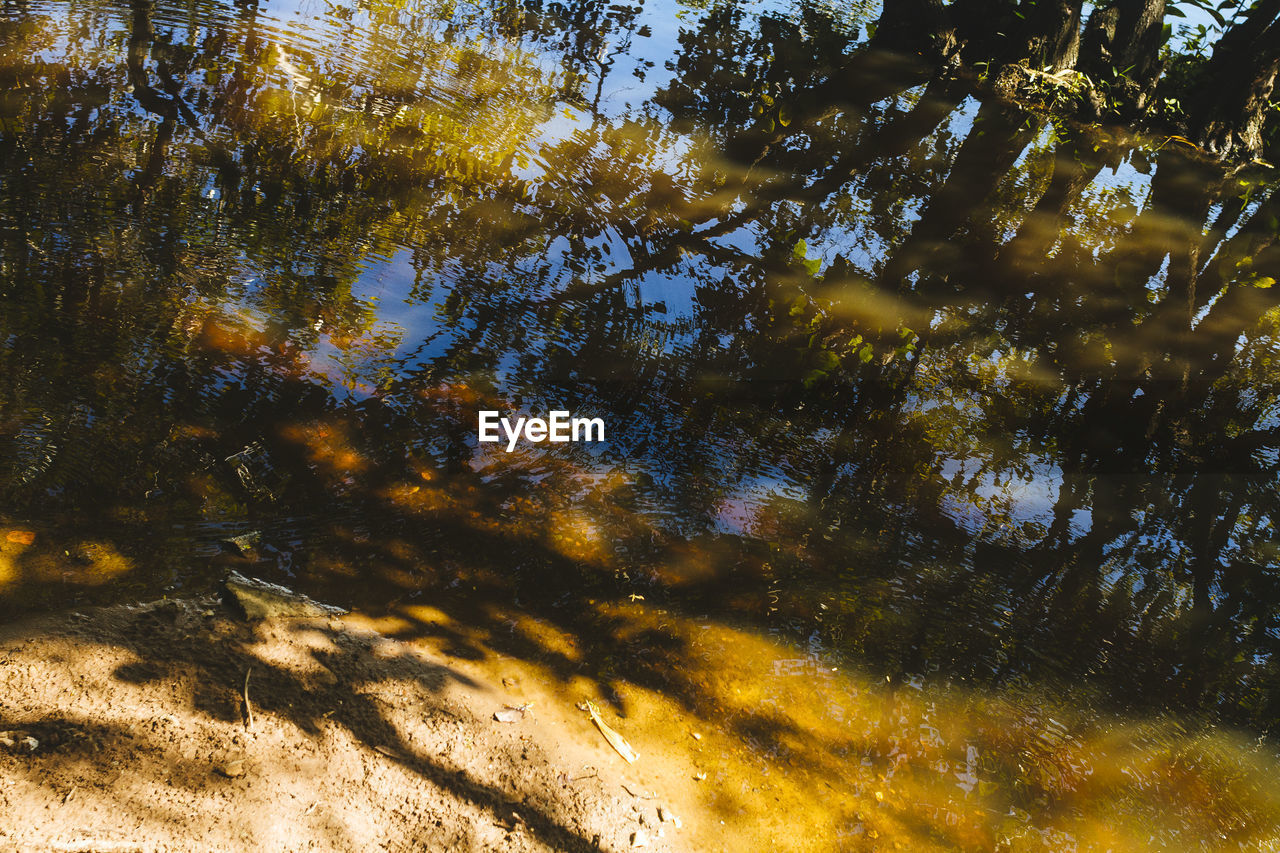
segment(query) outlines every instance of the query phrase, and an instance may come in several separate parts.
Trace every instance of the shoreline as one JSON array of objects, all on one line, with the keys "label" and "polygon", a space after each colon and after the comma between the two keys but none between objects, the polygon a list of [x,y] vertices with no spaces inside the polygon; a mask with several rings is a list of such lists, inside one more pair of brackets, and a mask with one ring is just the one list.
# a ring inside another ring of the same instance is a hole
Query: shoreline
[{"label": "shoreline", "polygon": [[[977,690],[946,682],[914,680],[898,687],[849,667],[824,666],[801,649],[741,629],[623,602],[601,612],[615,620],[614,635],[587,637],[515,609],[485,613],[477,626],[424,604],[336,615],[289,590],[251,581],[261,598],[240,603],[270,617],[248,622],[213,595],[42,615],[0,627],[0,811],[15,818],[0,829],[0,851],[326,850],[791,851],[1188,849],[1232,840],[1248,850],[1273,845],[1277,757],[1247,733],[1214,727],[1190,733],[1173,718],[1111,715],[1044,689]],[[592,666],[585,643],[623,648],[662,629],[680,655],[611,675]],[[633,765],[611,744],[607,728],[640,755]]]},{"label": "shoreline", "polygon": [[251,622],[237,620],[212,595],[25,619],[0,630],[0,724],[12,746],[0,749],[0,809],[15,819],[0,831],[0,850],[365,850],[468,849],[608,851],[685,849],[672,805],[648,793],[652,778],[630,769],[606,745],[585,715],[537,705],[507,724],[494,719],[495,712],[522,705],[519,685],[483,683],[440,656],[365,628],[358,617],[280,617]]}]

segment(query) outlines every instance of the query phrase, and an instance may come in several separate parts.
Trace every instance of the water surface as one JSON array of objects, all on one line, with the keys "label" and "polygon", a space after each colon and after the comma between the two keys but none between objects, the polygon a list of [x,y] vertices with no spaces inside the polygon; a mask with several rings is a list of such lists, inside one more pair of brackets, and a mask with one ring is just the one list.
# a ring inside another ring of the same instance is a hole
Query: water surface
[{"label": "water surface", "polygon": [[[989,849],[1198,849],[1273,844],[1278,804],[1270,728],[1280,710],[1276,572],[1278,288],[1273,170],[1259,164],[1228,174],[1180,143],[1056,120],[866,48],[870,8],[845,4],[358,3],[92,3],[9,3],[0,14],[0,466],[0,607],[8,614],[207,591],[231,566],[398,619],[399,628],[463,656],[517,658],[562,685],[585,679],[639,730],[682,713],[725,740],[724,792],[770,773],[787,809],[748,797],[727,811],[745,840],[766,814],[772,843]],[[500,447],[475,441],[478,409],[533,415],[560,408],[608,423],[604,444]],[[814,803],[817,778],[836,792]]]}]

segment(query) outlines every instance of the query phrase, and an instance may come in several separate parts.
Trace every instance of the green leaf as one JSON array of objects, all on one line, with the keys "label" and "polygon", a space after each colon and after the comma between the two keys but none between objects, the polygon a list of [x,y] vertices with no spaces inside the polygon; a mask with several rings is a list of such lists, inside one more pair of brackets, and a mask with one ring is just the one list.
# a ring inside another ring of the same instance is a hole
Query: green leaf
[{"label": "green leaf", "polygon": [[817,355],[817,361],[820,368],[825,372],[833,369],[839,366],[839,358],[834,354],[825,350],[820,350]]}]

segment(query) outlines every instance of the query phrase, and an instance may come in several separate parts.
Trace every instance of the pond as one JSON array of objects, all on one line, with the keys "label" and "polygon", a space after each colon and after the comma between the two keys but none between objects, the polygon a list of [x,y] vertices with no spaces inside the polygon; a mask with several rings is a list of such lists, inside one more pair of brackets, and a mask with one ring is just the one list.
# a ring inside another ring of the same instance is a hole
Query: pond
[{"label": "pond", "polygon": [[[516,659],[552,684],[585,679],[641,732],[692,719],[724,749],[714,799],[743,847],[815,848],[1214,849],[1274,845],[1280,798],[1272,725],[1280,711],[1277,540],[1280,477],[1280,288],[1273,286],[1280,198],[1265,163],[1224,173],[1182,141],[1081,124],[991,96],[962,76],[938,77],[864,45],[876,7],[812,3],[383,2],[40,2],[8,3],[0,14],[0,545],[0,611],[6,615],[208,592],[230,567],[392,620],[399,630],[464,657]],[[561,411],[604,423],[602,442],[479,442],[479,412],[528,417]]]}]

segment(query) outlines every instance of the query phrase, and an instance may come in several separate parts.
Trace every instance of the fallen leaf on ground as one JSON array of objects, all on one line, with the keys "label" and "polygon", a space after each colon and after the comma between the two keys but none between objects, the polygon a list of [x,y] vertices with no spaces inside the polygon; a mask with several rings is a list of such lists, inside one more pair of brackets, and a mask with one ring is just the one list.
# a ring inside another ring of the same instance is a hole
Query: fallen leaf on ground
[{"label": "fallen leaf on ground", "polygon": [[610,745],[629,763],[633,763],[638,759],[638,755],[625,739],[605,723],[601,718],[598,707],[592,701],[588,700],[579,706],[588,711],[592,720]]}]

